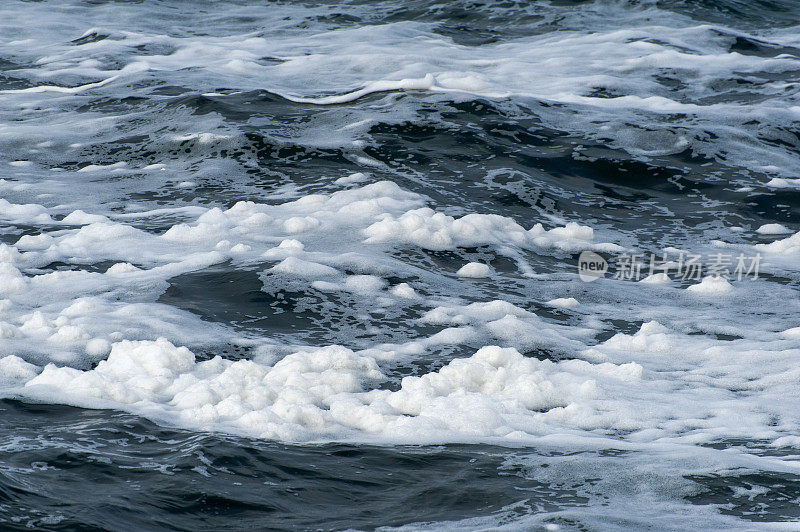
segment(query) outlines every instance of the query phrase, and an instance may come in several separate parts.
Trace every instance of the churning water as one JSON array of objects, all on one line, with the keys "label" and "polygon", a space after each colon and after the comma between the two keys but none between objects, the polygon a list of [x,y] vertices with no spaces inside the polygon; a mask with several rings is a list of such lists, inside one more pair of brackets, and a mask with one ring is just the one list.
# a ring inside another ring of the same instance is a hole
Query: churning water
[{"label": "churning water", "polygon": [[73,530],[382,529],[532,530],[797,528],[800,510],[800,8],[794,0],[347,1],[339,2],[7,0],[0,13],[0,528]]}]

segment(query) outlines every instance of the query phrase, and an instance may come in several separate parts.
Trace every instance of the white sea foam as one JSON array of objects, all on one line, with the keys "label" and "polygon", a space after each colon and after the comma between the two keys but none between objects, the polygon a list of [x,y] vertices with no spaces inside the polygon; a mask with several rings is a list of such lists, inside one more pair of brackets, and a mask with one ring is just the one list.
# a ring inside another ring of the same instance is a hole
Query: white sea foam
[{"label": "white sea foam", "polygon": [[461,267],[456,273],[459,277],[472,278],[483,278],[491,276],[491,270],[488,265],[480,263],[471,262]]},{"label": "white sea foam", "polygon": [[[475,213],[456,219],[419,206],[426,200],[386,181],[325,195],[315,195],[276,205],[241,202],[226,210],[212,208],[157,235],[109,218],[75,211],[49,231],[2,247],[4,300],[1,329],[10,355],[21,354],[34,364],[10,357],[4,362],[6,390],[17,395],[86,406],[123,408],[173,424],[293,440],[362,439],[373,441],[526,441],[559,431],[633,431],[635,441],[702,441],[724,435],[760,434],[765,437],[785,437],[782,426],[766,428],[764,414],[748,401],[730,409],[733,391],[745,389],[767,400],[791,384],[796,348],[787,345],[793,335],[754,337],[723,347],[711,338],[687,336],[651,322],[633,336],[621,334],[592,347],[593,329],[557,324],[503,300],[469,303],[425,301],[407,282],[391,286],[379,273],[345,273],[354,264],[377,267],[371,255],[398,245],[450,250],[478,245],[549,253],[553,249],[586,249],[596,247],[591,229],[574,224],[548,230],[538,226],[528,231],[509,218]],[[196,346],[221,332],[196,323],[189,314],[154,302],[172,277],[227,260],[249,265],[266,261],[263,280],[277,274],[321,289],[392,301],[424,301],[419,321],[440,331],[402,344],[377,345],[360,353],[341,347],[302,349],[276,363],[215,359],[202,362],[180,345],[189,339]],[[477,344],[487,346],[434,372],[404,380],[398,391],[381,390],[381,364],[443,345]],[[30,269],[52,261],[118,261],[103,273],[83,271],[37,273]],[[725,279],[707,278],[689,289],[703,297],[736,294]],[[6,209],[23,222],[54,220],[45,206]],[[548,362],[518,354],[538,349],[576,354],[585,359]],[[698,422],[685,434],[685,422],[669,421],[676,407]],[[575,298],[545,300],[551,307],[576,308]],[[771,371],[751,381],[749,363],[761,370],[769,359]],[[774,407],[791,428],[789,402]],[[680,374],[703,386],[682,391]],[[641,401],[657,403],[666,394],[671,400],[642,412]],[[88,360],[101,362],[94,370],[75,369]],[[658,368],[672,368],[669,379],[661,375]],[[166,332],[171,340],[148,340]],[[344,389],[328,381],[332,374]],[[49,303],[36,303],[45,292]]]},{"label": "white sea foam", "polygon": [[578,300],[572,297],[567,298],[558,298],[548,301],[547,304],[552,306],[569,309],[570,308],[575,308],[579,306]]},{"label": "white sea foam", "polygon": [[792,231],[785,226],[781,224],[774,224],[765,224],[756,229],[756,233],[767,235],[771,235],[791,233]]},{"label": "white sea foam", "polygon": [[[53,229],[21,237],[13,246],[3,245],[0,296],[8,298],[8,308],[2,322],[12,352],[28,353],[40,362],[49,349],[55,361],[76,363],[101,358],[106,351],[103,343],[119,338],[140,339],[170,331],[172,341],[184,341],[191,336],[206,342],[214,333],[211,329],[197,335],[193,318],[173,308],[153,302],[173,277],[231,260],[239,264],[265,264],[263,276],[279,275],[306,282],[321,290],[380,295],[386,298],[417,299],[416,291],[406,283],[392,287],[381,277],[383,271],[371,257],[390,246],[414,244],[424,248],[449,249],[480,244],[505,252],[515,247],[549,254],[551,247],[576,249],[611,245],[592,243],[592,232],[575,224],[546,231],[539,226],[529,233],[511,219],[493,215],[473,214],[457,220],[420,206],[426,199],[386,181],[324,195],[314,195],[277,205],[240,202],[225,210],[217,208],[183,211],[201,214],[192,222],[179,222],[160,234],[137,229],[125,221],[131,216],[101,215],[75,210],[57,220],[40,204],[14,204],[0,199],[0,216],[17,223],[43,225]],[[58,261],[93,263],[103,261],[117,262],[102,273],[82,270],[28,273],[33,269]],[[441,223],[441,229],[407,225],[421,213]],[[347,275],[343,269],[355,267],[368,270],[359,275]],[[401,220],[399,227],[384,228],[393,220]],[[137,218],[152,216],[152,212],[140,212]],[[447,239],[438,238],[437,232],[447,234]],[[48,304],[40,301],[48,293]]]},{"label": "white sea foam", "polygon": [[[10,96],[66,98],[125,85],[131,88],[154,72],[202,72],[202,76],[185,76],[198,92],[212,94],[217,87],[234,86],[239,90],[270,90],[296,102],[333,105],[389,91],[423,91],[456,97],[460,94],[496,99],[514,97],[581,106],[582,112],[565,114],[555,109],[541,109],[542,117],[555,127],[585,132],[598,129],[591,124],[603,123],[599,134],[637,155],[659,155],[689,150],[710,155],[709,144],[694,139],[693,132],[703,138],[710,129],[721,138],[726,163],[742,168],[757,168],[778,176],[766,184],[771,187],[794,186],[800,167],[790,152],[757,141],[758,132],[745,125],[753,121],[787,125],[799,115],[798,107],[782,97],[790,73],[798,68],[798,59],[790,54],[762,57],[734,52],[729,46],[739,37],[778,45],[793,39],[793,30],[774,30],[758,35],[691,21],[666,11],[645,11],[624,28],[604,22],[621,16],[630,17],[631,12],[612,4],[574,16],[603,20],[597,31],[556,32],[513,38],[480,46],[459,45],[435,32],[436,25],[414,22],[375,24],[319,31],[311,35],[278,29],[268,36],[252,34],[174,36],[147,30],[133,31],[113,17],[102,20],[102,33],[110,37],[82,46],[64,46],[86,29],[64,28],[52,34],[33,33],[33,26],[11,16],[4,27],[8,34],[38,40],[41,49],[21,48],[14,39],[0,44],[0,51],[28,66],[15,70],[34,86],[3,91]],[[759,80],[749,88],[756,97],[714,99],[713,83],[724,82],[732,71]],[[650,129],[632,129],[628,117],[641,114],[650,116]],[[688,117],[680,124],[688,130],[682,135],[671,131],[672,122],[660,122],[659,115],[674,121],[679,114]],[[282,21],[264,10],[265,25],[282,28]],[[138,48],[155,46],[164,53],[139,53]],[[41,11],[41,18],[58,17],[57,12]],[[662,79],[679,80],[677,87]],[[123,58],[109,65],[108,57]],[[598,89],[611,95],[597,96]]]},{"label": "white sea foam", "polygon": [[198,363],[191,352],[161,339],[154,342],[115,342],[107,359],[90,372],[48,365],[33,379],[34,369],[17,358],[9,363],[17,380],[29,377],[21,394],[29,397],[89,407],[117,407],[184,426],[227,430],[260,437],[290,440],[367,438],[382,441],[452,441],[491,438],[525,439],[526,435],[546,433],[548,424],[584,427],[603,427],[620,420],[592,405],[605,395],[602,382],[630,382],[641,378],[642,367],[634,363],[619,365],[566,361],[559,363],[526,358],[514,350],[486,346],[469,358],[455,360],[439,371],[420,377],[407,377],[398,391],[365,390],[365,384],[383,378],[375,360],[336,346],[289,355],[270,367],[247,361],[230,361],[218,358]]},{"label": "white sea foam", "polygon": [[703,278],[701,282],[690,286],[686,289],[695,293],[709,295],[720,295],[732,292],[734,289],[729,281],[721,277],[716,277],[711,276]]},{"label": "white sea foam", "polygon": [[754,246],[758,251],[774,254],[784,254],[791,255],[800,252],[800,232],[799,232],[789,237],[766,244],[758,244]]}]

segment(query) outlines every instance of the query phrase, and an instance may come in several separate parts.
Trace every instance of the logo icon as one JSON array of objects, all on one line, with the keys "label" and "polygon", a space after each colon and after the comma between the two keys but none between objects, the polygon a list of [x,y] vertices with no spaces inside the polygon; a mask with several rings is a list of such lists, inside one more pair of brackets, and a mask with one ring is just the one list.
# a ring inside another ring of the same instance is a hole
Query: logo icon
[{"label": "logo icon", "polygon": [[591,282],[605,276],[609,266],[607,261],[600,255],[592,251],[587,250],[581,253],[578,260],[578,271],[580,279],[584,282]]}]

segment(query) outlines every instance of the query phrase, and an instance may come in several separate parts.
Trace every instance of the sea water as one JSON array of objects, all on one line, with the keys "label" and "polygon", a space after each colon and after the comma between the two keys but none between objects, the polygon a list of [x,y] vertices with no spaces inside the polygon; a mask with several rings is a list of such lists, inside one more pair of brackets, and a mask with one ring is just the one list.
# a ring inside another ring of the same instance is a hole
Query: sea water
[{"label": "sea water", "polygon": [[796,529],[800,518],[800,98],[800,6],[789,0],[454,2],[71,1],[5,2],[0,9],[0,518],[0,528],[144,530],[307,529],[461,530]]}]

